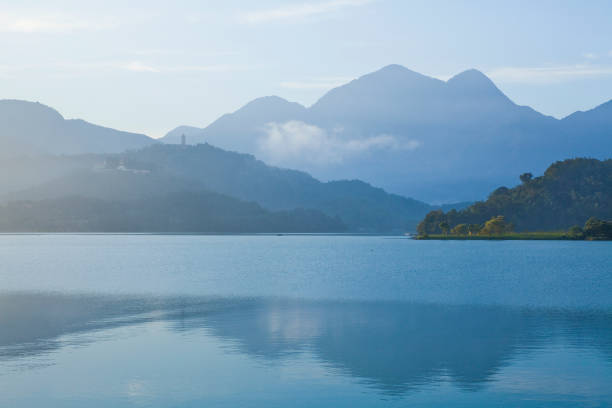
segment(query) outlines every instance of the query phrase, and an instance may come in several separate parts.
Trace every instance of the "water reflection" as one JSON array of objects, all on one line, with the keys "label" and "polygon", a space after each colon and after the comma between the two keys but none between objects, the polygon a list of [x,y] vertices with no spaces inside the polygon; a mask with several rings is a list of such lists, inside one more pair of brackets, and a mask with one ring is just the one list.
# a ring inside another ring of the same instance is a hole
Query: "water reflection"
[{"label": "water reflection", "polygon": [[560,341],[569,346],[598,349],[610,356],[612,352],[612,315],[601,312],[581,312],[530,310],[499,307],[430,305],[387,302],[325,302],[267,301],[252,304],[248,310],[235,310],[225,315],[215,315],[202,322],[191,321],[193,325],[201,324],[212,329],[214,335],[231,341],[239,351],[269,359],[278,359],[289,353],[308,348],[323,362],[367,383],[388,394],[398,395],[418,386],[436,381],[442,376],[448,377],[457,385],[467,390],[478,390],[519,353],[525,353]]},{"label": "water reflection", "polygon": [[[326,366],[348,375],[388,395],[400,395],[444,377],[465,390],[478,390],[494,379],[497,373],[519,356],[554,344],[596,351],[612,362],[612,313],[600,311],[538,310],[487,306],[453,306],[382,302],[303,301],[276,299],[240,299],[77,296],[20,293],[0,295],[0,369],[2,359],[25,359],[38,353],[48,353],[63,346],[62,336],[81,332],[90,333],[116,327],[162,320],[174,332],[200,332],[221,339],[231,352],[239,352],[267,361],[281,361],[290,355],[307,351]],[[88,341],[95,341],[96,336],[88,336]]]},{"label": "water reflection", "polygon": [[68,334],[97,331],[118,327],[162,320],[185,320],[195,317],[201,318],[211,312],[219,312],[227,308],[236,307],[239,302],[207,298],[173,298],[124,296],[72,295],[41,293],[2,293],[0,297],[0,358],[25,357],[29,355],[50,351],[61,346],[60,336]]}]

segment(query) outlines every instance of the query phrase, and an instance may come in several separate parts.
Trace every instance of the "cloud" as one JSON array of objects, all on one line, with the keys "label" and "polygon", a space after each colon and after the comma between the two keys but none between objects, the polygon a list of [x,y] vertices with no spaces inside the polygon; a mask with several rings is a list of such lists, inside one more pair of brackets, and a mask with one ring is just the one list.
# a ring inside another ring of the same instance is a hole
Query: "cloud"
[{"label": "cloud", "polygon": [[592,59],[597,59],[599,56],[597,54],[593,53],[584,53],[583,56],[584,58],[594,60]]},{"label": "cloud", "polygon": [[572,65],[568,66],[538,67],[506,67],[500,68],[487,72],[487,75],[494,80],[502,82],[531,83],[535,84],[542,83],[555,83],[597,77],[612,75],[612,66],[578,65]]},{"label": "cloud", "polygon": [[139,49],[132,51],[132,54],[137,56],[150,57],[174,55],[188,55],[199,57],[214,58],[230,56],[235,56],[240,55],[240,52],[233,50],[223,50],[208,52],[203,52],[199,51],[195,52],[191,52],[186,49],[176,48],[146,48],[144,49]]},{"label": "cloud", "polygon": [[161,56],[170,55],[174,55],[185,54],[184,50],[175,49],[159,48],[151,48],[147,49],[141,49],[133,51],[133,54],[141,56],[156,56],[163,55]]},{"label": "cloud", "polygon": [[234,65],[222,64],[217,65],[188,65],[164,66],[160,67],[160,72],[225,72],[246,71],[257,68],[257,66]]},{"label": "cloud", "polygon": [[34,71],[41,72],[45,75],[57,76],[65,75],[69,76],[96,75],[100,73],[123,72],[158,74],[206,73],[231,72],[250,70],[257,66],[233,65],[159,65],[147,63],[136,60],[131,61],[111,60],[102,60],[100,61],[54,61],[46,63],[43,62],[35,64],[24,65],[20,64],[12,65],[0,65],[0,76],[13,78],[25,73]]},{"label": "cloud", "polygon": [[421,147],[421,142],[414,140],[401,140],[396,136],[384,134],[363,138],[347,139],[340,137],[341,129],[336,129],[330,132],[317,126],[298,121],[289,121],[284,123],[270,122],[265,127],[265,135],[258,140],[258,147],[260,155],[263,159],[275,165],[294,165],[298,163],[313,165],[324,165],[340,163],[347,159],[373,151],[378,150],[409,151]]},{"label": "cloud", "polygon": [[176,65],[167,66],[161,65],[157,66],[149,64],[145,64],[138,61],[134,61],[126,64],[116,63],[105,64],[105,63],[100,64],[101,67],[119,68],[131,71],[138,72],[163,73],[178,73],[201,72],[224,72],[243,71],[253,68],[249,67],[236,65]]},{"label": "cloud", "polygon": [[335,12],[342,9],[352,7],[361,6],[372,2],[374,0],[331,0],[331,1],[315,3],[306,3],[273,9],[254,11],[243,14],[240,19],[241,21],[254,24],[261,23],[265,23],[277,21],[297,20],[319,15]]},{"label": "cloud", "polygon": [[413,150],[421,146],[422,143],[416,140],[410,140],[403,142],[399,141],[398,138],[392,135],[384,134],[383,134],[363,139],[356,139],[347,141],[344,145],[345,150],[348,152],[354,152],[359,153],[368,151],[373,149],[388,150]]},{"label": "cloud", "polygon": [[111,29],[117,27],[117,20],[106,18],[88,18],[81,16],[58,13],[42,14],[25,15],[25,13],[14,13],[0,12],[0,32],[27,33],[65,33],[77,31],[88,30],[93,31]]},{"label": "cloud", "polygon": [[138,72],[159,72],[159,70],[151,66],[146,65],[139,62],[132,62],[123,66],[126,70]]},{"label": "cloud", "polygon": [[281,82],[280,85],[281,87],[289,89],[330,89],[335,87],[340,86],[350,81],[355,78],[349,77],[338,77],[334,78],[318,78],[302,81],[291,81]]}]

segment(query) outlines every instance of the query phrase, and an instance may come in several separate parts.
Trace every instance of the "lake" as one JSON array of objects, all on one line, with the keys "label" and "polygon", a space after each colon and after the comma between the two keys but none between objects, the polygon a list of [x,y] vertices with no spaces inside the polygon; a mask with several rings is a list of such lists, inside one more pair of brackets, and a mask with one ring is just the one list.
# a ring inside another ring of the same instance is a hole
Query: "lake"
[{"label": "lake", "polygon": [[404,407],[601,407],[612,406],[612,242],[554,241],[416,241],[401,237],[292,235],[274,236],[67,235],[0,235],[0,407],[314,407]]}]

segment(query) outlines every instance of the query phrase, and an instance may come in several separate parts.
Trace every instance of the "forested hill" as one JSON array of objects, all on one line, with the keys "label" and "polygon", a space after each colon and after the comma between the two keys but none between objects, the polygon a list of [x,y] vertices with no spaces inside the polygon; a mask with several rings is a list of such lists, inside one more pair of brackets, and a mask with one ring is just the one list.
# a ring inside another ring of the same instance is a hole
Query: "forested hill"
[{"label": "forested hill", "polygon": [[424,202],[388,193],[367,183],[357,180],[344,180],[328,182],[322,182],[303,172],[270,166],[250,155],[226,151],[207,144],[193,146],[155,145],[137,151],[125,153],[121,155],[125,163],[134,167],[141,166],[185,180],[201,183],[206,189],[242,199],[256,202],[269,210],[286,210],[298,208],[309,208],[319,210],[332,217],[338,217],[354,232],[397,232],[414,231],[418,222],[432,207]]},{"label": "forested hill", "polygon": [[126,232],[149,233],[316,233],[344,232],[346,228],[340,220],[329,217],[318,211],[299,209],[288,211],[269,211],[252,202],[246,202],[215,193],[203,192],[179,192],[119,201],[113,201],[94,198],[78,197],[64,197],[34,201],[15,201],[0,205],[0,232]]},{"label": "forested hill", "polygon": [[602,161],[594,159],[578,158],[553,163],[542,176],[534,178],[528,172],[520,176],[522,184],[512,188],[500,187],[493,192],[486,201],[476,203],[460,211],[452,210],[446,213],[439,211],[431,211],[419,225],[418,230],[422,234],[442,233],[440,225],[451,228],[460,224],[477,224],[481,225],[491,218],[499,215],[504,216],[506,221],[512,224],[515,231],[541,231],[564,230],[574,225],[583,225],[591,216],[606,220],[612,220],[612,159]]},{"label": "forested hill", "polygon": [[303,172],[269,166],[250,155],[226,151],[209,145],[184,146],[156,144],[139,150],[116,154],[97,155],[26,157],[5,162],[6,172],[0,175],[0,202],[30,202],[43,201],[52,206],[52,200],[70,197],[79,197],[117,203],[142,199],[144,204],[156,197],[182,192],[213,192],[247,202],[254,202],[271,213],[308,209],[325,214],[332,224],[338,220],[349,232],[399,232],[414,231],[418,222],[435,207],[420,201],[391,194],[359,180],[346,180],[322,182]]}]

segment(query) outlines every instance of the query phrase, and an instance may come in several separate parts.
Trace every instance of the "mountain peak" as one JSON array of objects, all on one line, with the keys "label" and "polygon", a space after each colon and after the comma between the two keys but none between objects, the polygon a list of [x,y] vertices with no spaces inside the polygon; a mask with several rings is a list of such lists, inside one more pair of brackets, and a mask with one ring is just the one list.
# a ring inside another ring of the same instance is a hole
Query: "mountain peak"
[{"label": "mountain peak", "polygon": [[288,102],[287,100],[279,96],[275,95],[269,95],[265,96],[259,97],[251,101],[252,102]]},{"label": "mountain peak", "polygon": [[472,68],[461,72],[457,74],[447,81],[449,82],[457,80],[485,80],[490,81],[488,77],[482,72],[476,69]]},{"label": "mountain peak", "polygon": [[417,73],[399,64],[389,64],[374,72],[404,72],[404,73],[408,72]]},{"label": "mountain peak", "polygon": [[591,125],[595,123],[609,123],[611,122],[610,118],[612,113],[612,99],[599,105],[592,109],[585,111],[578,111],[571,114],[562,119],[566,122],[577,121],[588,121]]},{"label": "mountain peak", "polygon": [[501,96],[505,99],[509,99],[497,87],[490,78],[480,71],[476,69],[468,69],[452,77],[446,82],[449,88],[461,93],[464,95],[479,96]]},{"label": "mountain peak", "polygon": [[381,112],[386,111],[395,111],[395,115],[399,114],[398,107],[407,105],[403,104],[407,95],[429,95],[437,93],[443,90],[444,82],[411,70],[401,65],[393,64],[384,67],[376,71],[362,76],[346,84],[340,86],[329,91],[324,95],[311,107],[311,111],[318,117],[331,117],[336,116],[362,118],[364,114],[370,114],[375,110]]},{"label": "mountain peak", "polygon": [[249,102],[236,112],[252,111],[250,110],[258,111],[262,109],[273,109],[275,110],[280,109],[284,110],[291,109],[292,111],[305,109],[303,106],[295,102],[291,102],[285,99],[275,95],[270,96],[266,96],[257,98]]},{"label": "mountain peak", "polygon": [[32,102],[20,100],[0,100],[0,121],[2,128],[0,135],[0,144],[2,148],[11,151],[53,154],[110,153],[120,152],[128,149],[139,148],[154,143],[153,139],[141,134],[129,133],[95,125],[80,119],[73,119],[67,120],[56,110],[38,102]]},{"label": "mountain peak", "polygon": [[22,100],[10,99],[0,100],[0,108],[3,114],[9,115],[13,118],[17,118],[21,117],[25,120],[31,119],[32,115],[36,115],[37,120],[41,120],[60,121],[64,120],[63,116],[56,110],[39,102],[34,102]]},{"label": "mountain peak", "polygon": [[404,80],[408,79],[417,80],[429,80],[438,81],[431,77],[422,74],[417,72],[398,64],[391,64],[369,74],[364,75],[364,76],[360,78],[375,78],[380,79],[381,77],[390,80]]},{"label": "mountain peak", "polygon": [[457,87],[467,87],[472,88],[476,87],[487,88],[495,88],[497,91],[497,88],[493,82],[485,74],[480,71],[476,69],[468,69],[454,76],[447,81],[448,85]]}]

